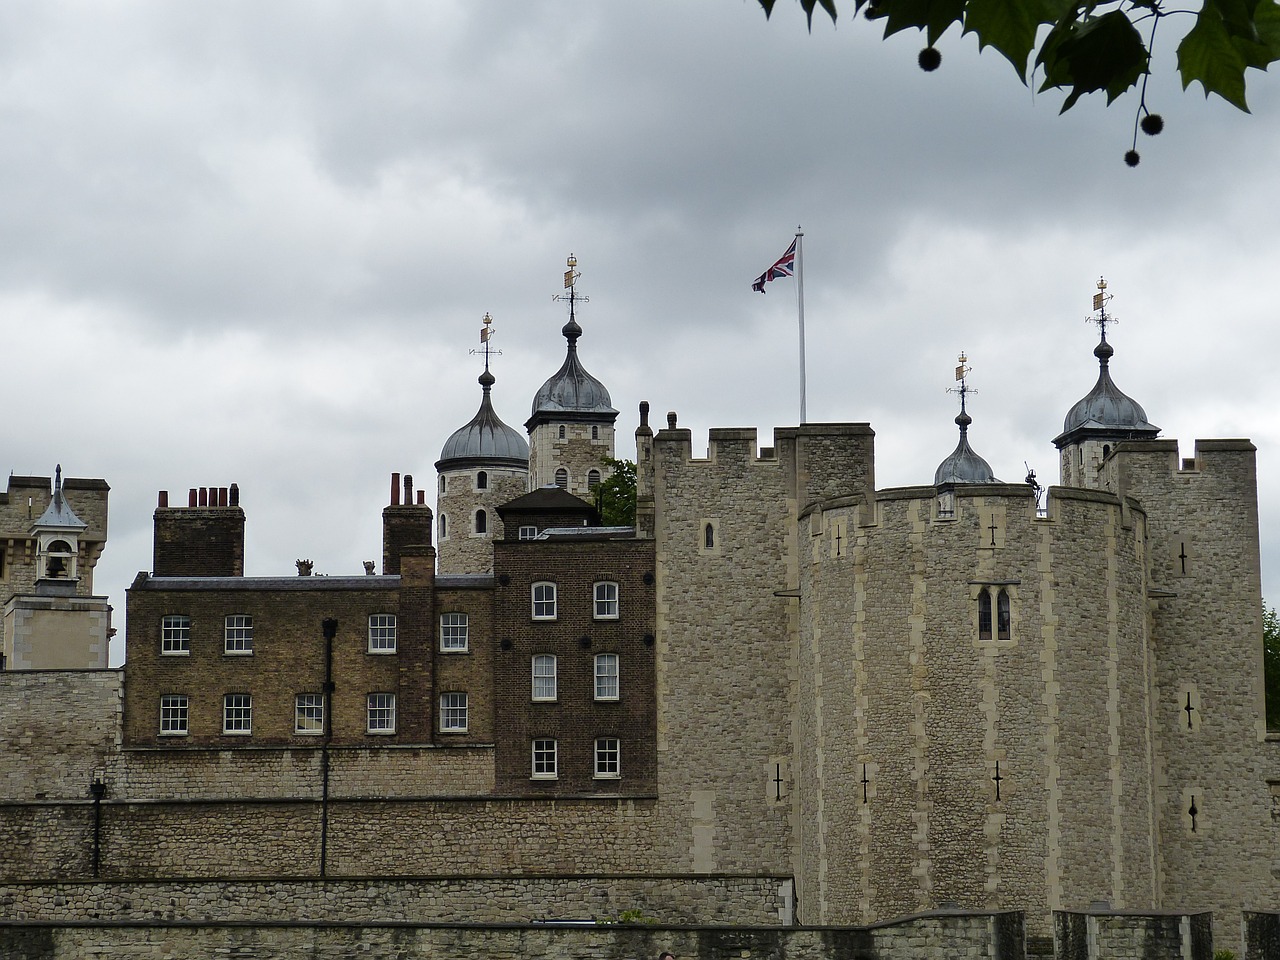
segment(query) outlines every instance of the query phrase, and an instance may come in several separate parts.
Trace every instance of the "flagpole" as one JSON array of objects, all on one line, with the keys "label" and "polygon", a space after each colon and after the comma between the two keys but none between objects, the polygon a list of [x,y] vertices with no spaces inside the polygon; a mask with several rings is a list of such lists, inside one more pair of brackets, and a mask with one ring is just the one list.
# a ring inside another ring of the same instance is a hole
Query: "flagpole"
[{"label": "flagpole", "polygon": [[807,421],[806,410],[806,385],[805,366],[806,358],[804,324],[803,267],[803,233],[798,226],[796,234],[796,268],[798,303],[799,347],[800,379],[800,424],[804,425]]}]

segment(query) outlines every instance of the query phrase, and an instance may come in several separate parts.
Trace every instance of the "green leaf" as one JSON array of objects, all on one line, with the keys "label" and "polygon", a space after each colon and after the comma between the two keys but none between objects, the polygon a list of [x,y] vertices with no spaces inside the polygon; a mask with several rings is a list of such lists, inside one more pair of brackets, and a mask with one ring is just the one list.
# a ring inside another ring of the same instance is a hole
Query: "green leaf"
[{"label": "green leaf", "polygon": [[969,0],[964,19],[964,34],[975,33],[981,50],[991,45],[1009,60],[1025,85],[1028,60],[1040,25],[1056,23],[1071,5],[1065,0]]},{"label": "green leaf", "polygon": [[1254,20],[1260,42],[1265,45],[1270,53],[1270,63],[1280,59],[1280,4],[1274,0],[1262,0],[1256,8]]},{"label": "green leaf", "polygon": [[1245,98],[1245,86],[1244,71],[1248,65],[1245,57],[1236,46],[1218,5],[1210,0],[1206,0],[1195,24],[1179,45],[1177,53],[1178,64],[1184,90],[1193,82],[1201,82],[1206,98],[1212,93],[1216,93],[1244,112],[1249,112]]},{"label": "green leaf", "polygon": [[1071,87],[1060,112],[1067,112],[1083,94],[1106,90],[1108,104],[1134,85],[1146,71],[1149,60],[1148,52],[1138,31],[1123,12],[1117,10],[1079,22],[1073,21],[1060,22],[1047,36],[1036,62],[1045,66],[1046,78],[1040,89]]},{"label": "green leaf", "polygon": [[815,5],[820,5],[829,15],[833,23],[835,23],[837,14],[835,4],[835,0],[801,0],[801,4],[807,15],[809,29],[812,30],[812,19]]},{"label": "green leaf", "polygon": [[888,37],[900,31],[914,27],[926,32],[929,44],[933,45],[952,24],[963,21],[967,0],[880,0],[876,10],[886,18],[884,37]]}]

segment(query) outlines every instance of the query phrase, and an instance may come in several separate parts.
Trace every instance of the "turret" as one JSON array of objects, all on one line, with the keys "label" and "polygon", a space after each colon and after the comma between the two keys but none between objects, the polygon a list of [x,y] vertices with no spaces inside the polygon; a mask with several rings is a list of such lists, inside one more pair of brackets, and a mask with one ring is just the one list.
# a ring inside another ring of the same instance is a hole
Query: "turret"
[{"label": "turret", "polygon": [[440,572],[453,574],[488,573],[493,568],[492,540],[502,536],[502,524],[495,507],[527,492],[530,448],[518,431],[502,422],[492,406],[491,391],[496,379],[489,369],[492,318],[486,313],[481,335],[486,365],[478,380],[483,392],[480,407],[472,419],[448,438],[435,465],[438,475],[437,524]]},{"label": "turret", "polygon": [[1100,279],[1093,303],[1095,315],[1087,319],[1100,325],[1100,342],[1093,352],[1099,362],[1099,377],[1092,390],[1072,407],[1065,418],[1063,431],[1053,442],[1060,452],[1060,473],[1062,485],[1092,488],[1102,488],[1100,469],[1118,442],[1125,440],[1153,440],[1159,435],[1159,428],[1148,422],[1142,406],[1118,389],[1111,378],[1108,365],[1114,351],[1106,338],[1106,325],[1117,321],[1105,309],[1111,297],[1106,292],[1106,279]]},{"label": "turret", "polygon": [[609,393],[602,383],[587,372],[579,358],[576,344],[583,331],[576,319],[576,305],[587,299],[576,293],[576,258],[570,255],[564,279],[571,316],[562,330],[567,342],[566,356],[561,368],[536,391],[531,416],[525,425],[530,438],[529,480],[531,491],[552,483],[586,500],[594,499],[592,488],[604,478],[608,469],[603,461],[614,456],[614,426],[619,412],[612,407]]}]

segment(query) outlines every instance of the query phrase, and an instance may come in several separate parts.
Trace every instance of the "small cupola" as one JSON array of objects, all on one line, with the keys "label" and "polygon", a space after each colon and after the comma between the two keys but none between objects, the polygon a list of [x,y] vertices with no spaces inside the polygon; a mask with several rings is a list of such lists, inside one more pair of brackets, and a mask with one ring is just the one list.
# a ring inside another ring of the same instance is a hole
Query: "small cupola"
[{"label": "small cupola", "polygon": [[490,467],[502,467],[527,469],[529,453],[528,442],[518,431],[504,423],[497,415],[492,405],[491,392],[496,379],[490,371],[489,366],[492,317],[486,313],[481,334],[485,362],[483,371],[478,378],[482,391],[481,403],[474,417],[450,436],[444,445],[436,465],[437,471]]},{"label": "small cupola", "polygon": [[88,526],[75,513],[63,496],[61,470],[60,464],[56,468],[52,499],[42,515],[32,524],[31,532],[37,544],[38,584],[46,582],[69,584],[72,591],[78,578],[79,539]]},{"label": "small cupola", "polygon": [[1107,312],[1107,304],[1111,298],[1106,292],[1107,286],[1105,279],[1099,279],[1098,292],[1094,297],[1094,315],[1086,318],[1100,327],[1100,341],[1093,351],[1099,362],[1099,376],[1092,390],[1072,406],[1064,419],[1063,431],[1053,442],[1060,448],[1088,437],[1094,437],[1113,441],[1125,439],[1155,439],[1160,429],[1149,422],[1142,406],[1119,389],[1112,380],[1109,370],[1109,362],[1115,351],[1106,338],[1106,324],[1118,322],[1117,318]]},{"label": "small cupola", "polygon": [[998,483],[988,463],[971,448],[967,434],[972,419],[966,412],[966,398],[969,393],[976,392],[967,386],[967,374],[969,370],[966,354],[960,353],[956,370],[956,381],[960,385],[949,390],[959,394],[961,410],[955,421],[959,429],[959,441],[954,451],[943,460],[935,471],[934,486],[964,483]]}]

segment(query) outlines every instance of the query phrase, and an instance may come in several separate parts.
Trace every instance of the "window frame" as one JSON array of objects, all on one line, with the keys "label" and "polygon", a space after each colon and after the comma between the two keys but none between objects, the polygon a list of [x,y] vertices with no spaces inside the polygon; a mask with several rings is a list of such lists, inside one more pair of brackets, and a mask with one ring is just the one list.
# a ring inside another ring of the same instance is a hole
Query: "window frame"
[{"label": "window frame", "polygon": [[[552,581],[538,581],[531,584],[531,619],[535,621],[555,621],[558,617],[558,593],[557,584]],[[539,597],[540,588],[544,596]],[[549,592],[549,598],[545,595]]]},{"label": "window frame", "polygon": [[536,539],[538,534],[538,529],[536,525],[522,525],[518,527],[518,539],[523,541]]},{"label": "window frame", "polygon": [[538,780],[558,780],[558,741],[554,738],[536,737],[531,739],[531,779]]},{"label": "window frame", "polygon": [[476,473],[475,486],[475,490],[484,490],[488,489],[488,475],[486,470],[481,470]]},{"label": "window frame", "polygon": [[977,601],[977,614],[978,636],[979,642],[989,642],[993,640],[993,606],[990,588],[984,587],[979,590]]},{"label": "window frame", "polygon": [[[439,643],[439,648],[442,653],[469,653],[469,614],[461,611],[449,611],[440,614],[439,621],[440,630]],[[450,636],[449,631],[455,631],[461,628],[461,644],[457,645],[458,639],[457,635]],[[460,622],[446,623],[446,618],[459,618]]]},{"label": "window frame", "polygon": [[[613,702],[620,700],[620,658],[618,654],[610,652],[595,654],[593,666],[593,700],[600,702]],[[607,669],[612,665],[612,670]]]},{"label": "window frame", "polygon": [[228,693],[223,696],[223,711],[222,734],[226,736],[252,736],[252,695],[247,693]]},{"label": "window frame", "polygon": [[[617,581],[606,580],[595,582],[593,586],[593,620],[618,620],[620,615],[620,590]],[[608,596],[610,586],[612,590],[612,598]],[[606,596],[602,599],[601,595],[602,589]],[[608,612],[611,604],[613,612]],[[605,612],[601,612],[603,603],[603,608]]]},{"label": "window frame", "polygon": [[228,656],[252,656],[254,652],[254,635],[253,616],[249,614],[232,614],[224,616],[224,646],[223,655]]},{"label": "window frame", "polygon": [[392,692],[372,692],[366,695],[366,735],[387,736],[394,735],[397,730],[397,711],[396,694]]},{"label": "window frame", "polygon": [[165,694],[160,697],[160,721],[158,735],[162,737],[189,736],[189,696],[182,694]]},{"label": "window frame", "polygon": [[[396,613],[375,613],[368,616],[368,643],[367,652],[372,655],[383,655],[396,654],[398,650],[398,626]],[[374,624],[376,619],[383,622]]]},{"label": "window frame", "polygon": [[[556,702],[558,698],[558,659],[555,654],[542,653],[531,656],[531,702]],[[545,669],[549,666],[549,672]],[[543,669],[539,670],[540,665]]]},{"label": "window frame", "polygon": [[563,467],[559,467],[555,472],[555,485],[566,491],[568,490],[570,477],[567,468]]},{"label": "window frame", "polygon": [[[295,695],[294,734],[302,736],[319,736],[325,733],[325,697],[323,693],[301,693]],[[305,718],[318,726],[304,726],[301,721]],[[306,711],[311,711],[310,716]]]},{"label": "window frame", "polygon": [[160,652],[162,656],[190,656],[190,637],[191,619],[189,615],[179,614],[167,614],[161,617],[161,643]]},{"label": "window frame", "polygon": [[1011,599],[1008,590],[1002,587],[997,593],[995,609],[996,621],[996,640],[1009,643],[1012,639]]},{"label": "window frame", "polygon": [[601,780],[605,779],[614,780],[621,779],[621,742],[619,737],[599,737],[595,739],[593,754],[594,758],[593,779]]},{"label": "window frame", "polygon": [[440,694],[439,707],[439,729],[442,734],[464,734],[468,732],[469,724],[469,699],[466,691],[448,691]]},{"label": "window frame", "polygon": [[473,533],[477,536],[488,536],[489,532],[487,511],[482,508],[476,510],[473,520]]}]

